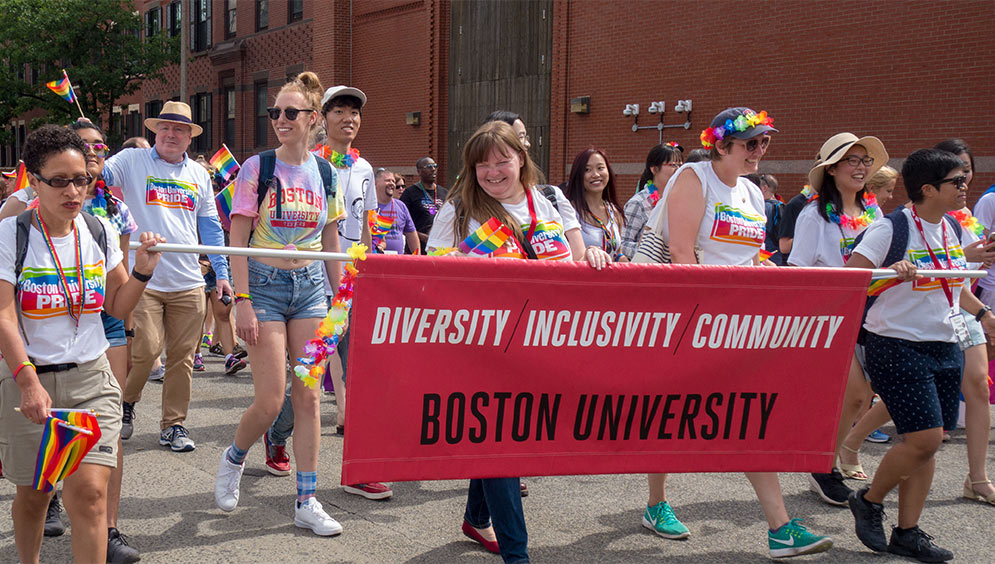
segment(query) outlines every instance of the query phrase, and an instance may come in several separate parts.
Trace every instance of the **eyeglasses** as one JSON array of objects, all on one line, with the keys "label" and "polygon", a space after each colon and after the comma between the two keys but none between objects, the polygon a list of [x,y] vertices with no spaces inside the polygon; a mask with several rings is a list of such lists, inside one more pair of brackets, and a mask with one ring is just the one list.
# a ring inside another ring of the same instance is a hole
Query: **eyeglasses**
[{"label": "eyeglasses", "polygon": [[89,175],[83,175],[77,176],[71,179],[67,178],[56,178],[48,179],[43,177],[37,173],[32,173],[38,180],[54,188],[66,188],[70,183],[78,187],[86,187],[93,181],[93,177]]},{"label": "eyeglasses", "polygon": [[767,147],[769,146],[770,140],[770,136],[764,136],[758,139],[754,138],[747,141],[743,141],[743,144],[747,152],[752,152],[756,151],[758,147],[762,150],[766,151]]},{"label": "eyeglasses", "polygon": [[438,167],[438,165],[434,163],[430,163],[432,164],[426,164],[421,166],[420,168],[431,170],[436,170]]},{"label": "eyeglasses", "polygon": [[280,119],[281,111],[290,122],[296,120],[300,112],[313,112],[313,109],[299,109],[290,107],[283,109],[276,107],[271,107],[266,109],[270,119],[274,121]]},{"label": "eyeglasses", "polygon": [[847,163],[851,166],[855,168],[861,164],[865,165],[867,167],[871,167],[876,160],[868,155],[862,157],[855,155],[851,155],[840,160]]},{"label": "eyeglasses", "polygon": [[101,143],[91,144],[86,142],[86,148],[94,153],[96,157],[101,158],[105,158],[109,151],[109,147],[105,144]]},{"label": "eyeglasses", "polygon": [[937,185],[938,187],[946,183],[951,183],[955,185],[957,189],[963,189],[967,187],[967,182],[968,178],[967,175],[959,175],[954,177],[942,179],[937,181]]},{"label": "eyeglasses", "polygon": [[663,164],[662,166],[665,166],[670,167],[676,170],[677,169],[681,166],[682,166],[682,163],[678,162],[668,162]]},{"label": "eyeglasses", "polygon": [[521,133],[517,135],[519,139],[523,144],[530,144],[530,137],[525,133]]}]

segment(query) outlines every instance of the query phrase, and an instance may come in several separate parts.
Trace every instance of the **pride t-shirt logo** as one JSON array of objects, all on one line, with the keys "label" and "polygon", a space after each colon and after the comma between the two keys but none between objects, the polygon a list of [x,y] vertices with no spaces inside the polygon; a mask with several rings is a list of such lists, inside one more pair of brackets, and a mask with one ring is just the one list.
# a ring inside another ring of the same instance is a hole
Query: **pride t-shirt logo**
[{"label": "pride t-shirt logo", "polygon": [[[562,227],[557,221],[539,221],[530,243],[538,260],[568,260],[572,257],[570,248],[565,238]],[[525,251],[521,248],[516,239],[513,237],[508,239],[506,244],[488,256],[498,258],[512,258],[523,259],[527,258]],[[530,224],[525,224],[521,226],[523,233],[527,233]]]},{"label": "pride t-shirt logo", "polygon": [[758,247],[762,246],[765,238],[765,219],[761,216],[752,214],[721,202],[716,202],[715,211],[710,239],[723,242]]},{"label": "pride t-shirt logo", "polygon": [[[950,248],[950,255],[952,260],[948,260],[946,253],[943,249],[934,249],[933,251],[942,266],[954,270],[967,268],[967,262],[961,247],[958,245]],[[932,270],[936,268],[927,250],[913,250],[909,249],[910,261],[920,270]],[[913,280],[913,291],[925,291],[942,290],[942,282],[937,278],[922,278]],[[963,279],[955,278],[948,279],[950,287],[958,287],[963,286]]]},{"label": "pride t-shirt logo", "polygon": [[[19,283],[19,300],[23,314],[30,319],[45,319],[68,315],[65,297],[55,268],[24,268]],[[104,302],[106,277],[103,259],[96,264],[84,266],[84,314],[96,314],[102,311]],[[75,299],[78,293],[75,267],[65,271],[68,281],[70,296]]]},{"label": "pride t-shirt logo", "polygon": [[197,190],[198,185],[174,179],[164,179],[148,176],[146,187],[146,205],[156,205],[176,209],[191,211],[195,209]]}]

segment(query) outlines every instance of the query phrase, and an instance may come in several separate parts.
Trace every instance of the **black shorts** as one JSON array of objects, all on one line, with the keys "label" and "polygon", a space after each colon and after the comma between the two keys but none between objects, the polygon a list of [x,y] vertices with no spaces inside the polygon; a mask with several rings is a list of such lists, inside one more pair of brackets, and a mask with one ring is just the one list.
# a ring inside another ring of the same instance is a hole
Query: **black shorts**
[{"label": "black shorts", "polygon": [[866,333],[866,370],[873,388],[885,404],[895,424],[897,432],[902,434],[940,427],[950,431],[956,428],[964,357],[956,343],[936,342],[917,342]]}]

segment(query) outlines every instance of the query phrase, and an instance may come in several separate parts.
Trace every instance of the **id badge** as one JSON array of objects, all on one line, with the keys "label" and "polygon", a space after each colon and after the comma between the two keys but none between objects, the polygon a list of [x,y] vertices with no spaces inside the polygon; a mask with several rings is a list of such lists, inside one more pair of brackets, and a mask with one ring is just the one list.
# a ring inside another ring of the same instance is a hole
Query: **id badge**
[{"label": "id badge", "polygon": [[970,347],[971,341],[969,332],[966,321],[962,313],[958,310],[956,311],[951,311],[948,317],[949,322],[953,328],[954,333],[961,350],[965,350]]}]

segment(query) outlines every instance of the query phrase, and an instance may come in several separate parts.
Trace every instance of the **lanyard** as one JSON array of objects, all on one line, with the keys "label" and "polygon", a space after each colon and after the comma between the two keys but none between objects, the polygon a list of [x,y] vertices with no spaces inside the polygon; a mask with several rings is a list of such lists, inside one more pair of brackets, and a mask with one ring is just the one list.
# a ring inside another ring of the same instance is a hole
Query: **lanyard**
[{"label": "lanyard", "polygon": [[68,277],[62,265],[47,227],[36,207],[35,215],[47,247],[56,267],[59,285],[63,292],[66,303],[66,307],[70,317],[75,323],[76,332],[83,312],[85,298],[84,279],[83,273],[84,267],[82,257],[80,236],[75,220],[73,222],[73,231],[75,247],[77,290],[77,299],[73,299],[68,283]]},{"label": "lanyard", "polygon": [[[911,213],[917,228],[924,241],[926,249],[936,269],[940,271],[944,269],[940,262],[932,250],[931,245],[926,238],[920,219],[913,205]],[[953,269],[952,259],[949,251],[947,245],[946,220],[941,218],[941,223],[943,246],[948,262],[949,269]],[[950,307],[953,309],[953,295],[948,282],[946,278],[939,278]]]},{"label": "lanyard", "polygon": [[528,204],[528,208],[530,216],[530,225],[526,236],[526,238],[530,243],[537,227],[538,222],[532,195],[532,190],[527,188],[525,191]]},{"label": "lanyard", "polygon": [[614,256],[618,246],[617,227],[617,221],[613,212],[613,206],[606,203],[605,208],[607,217],[607,222],[602,222],[593,212],[591,215],[603,232],[602,249],[608,253]]}]

